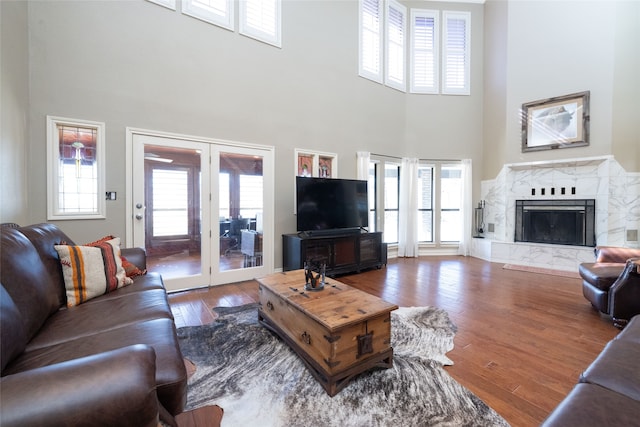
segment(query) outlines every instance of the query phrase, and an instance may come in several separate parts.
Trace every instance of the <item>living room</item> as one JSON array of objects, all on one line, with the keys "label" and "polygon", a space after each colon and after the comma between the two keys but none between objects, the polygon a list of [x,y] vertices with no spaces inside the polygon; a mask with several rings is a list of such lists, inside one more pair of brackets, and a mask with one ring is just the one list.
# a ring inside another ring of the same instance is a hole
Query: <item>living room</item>
[{"label": "living room", "polygon": [[[551,252],[536,259],[530,252],[512,257],[511,201],[518,195],[503,191],[517,182],[522,194],[536,188],[558,186],[552,178],[540,182],[533,170],[565,172],[585,169],[607,181],[606,207],[601,210],[596,233],[600,243],[638,247],[629,230],[640,230],[640,124],[634,102],[639,96],[640,56],[638,52],[640,4],[634,1],[572,1],[400,2],[408,7],[471,12],[471,46],[470,95],[408,94],[358,76],[358,1],[284,1],[282,9],[282,48],[276,48],[147,1],[1,1],[2,75],[2,132],[0,206],[0,221],[28,224],[47,222],[46,115],[100,121],[106,124],[106,190],[117,193],[117,198],[107,202],[105,219],[56,222],[77,241],[91,241],[107,233],[126,237],[130,219],[125,212],[131,186],[127,181],[127,127],[274,147],[273,256],[269,267],[276,271],[283,265],[280,235],[296,231],[294,209],[295,150],[336,153],[340,178],[356,178],[356,152],[363,151],[389,156],[425,159],[471,159],[473,167],[473,204],[488,201],[486,222],[494,227],[476,246],[472,255],[491,261],[517,263],[538,267],[558,258]],[[520,112],[523,103],[590,90],[590,145],[565,149],[522,152]],[[569,271],[592,254],[591,249],[564,257],[555,268]],[[577,184],[578,196],[590,196],[599,181],[591,179]]]}]

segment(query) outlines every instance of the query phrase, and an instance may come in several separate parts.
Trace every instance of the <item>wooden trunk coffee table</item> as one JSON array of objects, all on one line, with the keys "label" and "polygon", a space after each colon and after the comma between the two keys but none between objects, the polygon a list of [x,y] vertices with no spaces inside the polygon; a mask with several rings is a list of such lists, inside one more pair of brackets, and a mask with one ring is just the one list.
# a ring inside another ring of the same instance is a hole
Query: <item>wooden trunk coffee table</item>
[{"label": "wooden trunk coffee table", "polygon": [[391,321],[390,313],[399,307],[333,279],[326,279],[324,289],[319,291],[305,291],[304,269],[268,275],[258,280],[260,304],[258,315],[261,324],[278,334],[301,358],[309,370],[331,397],[337,394],[356,375],[374,367],[387,368],[392,366],[393,350],[390,344]]}]

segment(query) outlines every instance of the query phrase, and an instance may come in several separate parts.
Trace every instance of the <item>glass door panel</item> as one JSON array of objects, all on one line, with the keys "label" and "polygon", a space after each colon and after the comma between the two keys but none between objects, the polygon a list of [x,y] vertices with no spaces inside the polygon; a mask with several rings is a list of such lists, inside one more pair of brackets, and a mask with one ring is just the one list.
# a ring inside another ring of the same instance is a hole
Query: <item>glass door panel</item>
[{"label": "glass door panel", "polygon": [[202,221],[209,216],[202,213],[209,210],[209,197],[208,180],[203,188],[203,175],[208,178],[208,146],[205,144],[159,137],[137,136],[134,139],[134,159],[140,167],[134,168],[134,245],[144,247],[147,254],[147,270],[161,273],[168,290],[178,290],[209,285],[210,280],[209,243],[208,233],[203,234],[203,225],[207,231],[209,221]]},{"label": "glass door panel", "polygon": [[272,237],[265,228],[265,215],[272,215],[266,212],[272,204],[271,190],[265,187],[265,172],[271,171],[271,151],[238,147],[221,147],[217,152],[215,164],[217,183],[212,183],[212,188],[218,188],[216,199],[219,225],[217,270],[222,280],[226,282],[256,277],[261,274],[266,274],[265,263],[265,244],[267,240],[271,242]]}]

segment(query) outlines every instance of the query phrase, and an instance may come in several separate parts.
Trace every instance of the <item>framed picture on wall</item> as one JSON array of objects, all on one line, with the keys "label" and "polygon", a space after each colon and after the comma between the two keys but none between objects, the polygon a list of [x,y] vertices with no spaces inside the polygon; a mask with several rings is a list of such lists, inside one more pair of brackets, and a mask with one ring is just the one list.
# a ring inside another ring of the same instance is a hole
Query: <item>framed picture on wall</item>
[{"label": "framed picture on wall", "polygon": [[521,112],[522,120],[522,152],[527,152],[552,149],[576,147],[589,145],[589,126],[590,118],[589,111],[590,91],[536,101],[523,104]]},{"label": "framed picture on wall", "polygon": [[297,176],[308,176],[306,177],[312,176],[313,166],[313,155],[305,154],[300,152],[297,156]]},{"label": "framed picture on wall", "polygon": [[296,176],[320,177],[325,178],[337,178],[337,153],[318,152],[310,150],[295,149],[295,164]]}]

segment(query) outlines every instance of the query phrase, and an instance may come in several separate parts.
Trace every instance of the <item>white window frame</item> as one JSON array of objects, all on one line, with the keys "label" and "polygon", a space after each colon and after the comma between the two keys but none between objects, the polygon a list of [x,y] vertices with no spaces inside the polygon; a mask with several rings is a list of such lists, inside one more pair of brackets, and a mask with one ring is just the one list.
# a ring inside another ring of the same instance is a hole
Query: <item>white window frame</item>
[{"label": "white window frame", "polygon": [[419,244],[424,247],[441,248],[450,248],[459,246],[460,241],[442,241],[441,235],[442,219],[442,211],[443,213],[441,191],[442,193],[442,169],[446,167],[456,167],[461,165],[461,161],[455,160],[429,160],[425,159],[419,161],[419,166],[432,168],[431,208],[432,212],[432,241],[420,241]]},{"label": "white window frame", "polygon": [[281,48],[281,0],[271,0],[274,8],[273,12],[274,16],[274,33],[272,34],[265,28],[256,27],[250,24],[247,16],[248,8],[254,5],[260,8],[264,8],[267,2],[262,0],[239,0],[239,33],[246,36],[263,42]]},{"label": "white window frame", "polygon": [[[47,140],[47,154],[48,176],[47,185],[48,189],[47,196],[47,220],[105,219],[106,206],[105,187],[105,123],[100,122],[51,116],[46,116]],[[60,206],[60,184],[59,180],[60,172],[60,140],[58,126],[78,127],[96,130],[96,142],[95,153],[97,188],[94,202],[96,207],[95,212],[73,211],[63,211]]]},{"label": "white window frame", "polygon": [[[439,51],[440,39],[439,35],[440,31],[439,13],[437,10],[412,9],[411,14],[410,55],[410,93],[433,94],[439,93]],[[432,42],[432,46],[423,46],[419,48],[415,45],[417,36],[415,23],[417,19],[433,19]],[[425,67],[432,67],[433,71],[433,80],[432,85],[419,84],[415,81],[419,71],[426,73],[426,70],[416,70],[420,64],[416,60],[419,53],[424,51],[427,56],[430,50],[432,57],[431,63],[424,64]]]},{"label": "white window frame", "polygon": [[182,0],[182,13],[211,24],[233,31],[235,30],[234,13],[234,0],[226,0],[227,13],[223,15],[215,13],[213,9],[204,5],[205,1],[191,0]]},{"label": "white window frame", "polygon": [[[383,42],[384,36],[383,32],[384,26],[384,12],[382,0],[359,0],[359,76],[383,84]],[[377,46],[372,46],[373,54],[377,56],[377,60],[378,70],[373,70],[364,63],[365,39],[368,33],[374,37],[377,35],[378,41]],[[365,27],[365,10],[364,6],[365,2],[371,3],[375,3],[377,8],[378,29]]]},{"label": "white window frame", "polygon": [[[443,23],[442,28],[443,36],[442,69],[442,94],[457,95],[470,95],[470,54],[471,48],[470,44],[471,38],[471,16],[470,12],[456,11],[443,11]],[[463,53],[464,69],[463,84],[454,86],[450,85],[447,79],[449,68],[455,66],[449,62],[450,56],[460,56],[460,52],[456,52],[457,47],[453,45],[450,39],[450,35],[449,28],[451,20],[458,20],[464,22],[464,27],[465,35]]]},{"label": "white window frame", "polygon": [[[385,68],[384,77],[385,85],[401,91],[406,92],[406,52],[407,26],[406,21],[407,13],[407,8],[399,3],[395,0],[386,0],[384,24],[385,32],[385,43],[384,60]],[[397,28],[391,20],[391,11],[401,14],[401,20],[402,20],[400,33],[401,41],[396,41],[392,36],[392,32]],[[391,71],[394,67],[400,70],[399,76],[393,75]],[[400,58],[391,58],[392,50],[400,54]]]},{"label": "white window frame", "polygon": [[176,9],[176,0],[146,0],[148,1],[175,11]]}]

